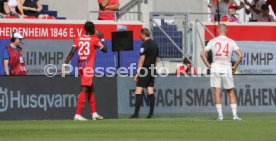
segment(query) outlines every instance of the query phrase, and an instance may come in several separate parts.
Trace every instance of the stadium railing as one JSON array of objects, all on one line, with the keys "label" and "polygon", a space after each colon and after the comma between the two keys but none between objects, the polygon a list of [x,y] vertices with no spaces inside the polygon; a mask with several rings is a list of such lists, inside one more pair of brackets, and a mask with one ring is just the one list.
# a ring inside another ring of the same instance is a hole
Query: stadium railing
[{"label": "stadium railing", "polygon": [[[144,13],[137,11],[139,12],[133,11],[127,11],[129,12],[121,11],[111,11],[113,12],[105,11],[89,11],[88,14],[88,19],[91,20],[96,20],[98,19],[98,15],[100,12],[103,13],[115,13],[115,20],[113,21],[120,21],[118,20],[129,21],[139,21],[143,22],[142,14]],[[118,15],[122,12],[126,13],[124,15],[120,15],[120,16]]]},{"label": "stadium railing", "polygon": [[[151,13],[150,14],[150,24],[153,35],[153,38],[159,42],[161,47],[160,48],[160,55],[163,59],[171,61],[175,61],[176,60],[181,61],[183,57],[191,58],[193,56],[192,39],[192,34],[191,23],[194,21],[207,21],[207,17],[215,14],[217,13],[201,13],[179,12],[153,12]],[[240,15],[236,13],[237,17],[240,17]]]},{"label": "stadium railing", "polygon": [[[192,63],[195,67],[205,67],[199,56],[201,50],[206,46],[206,42],[218,35],[215,33],[216,29],[210,27],[215,27],[221,22],[207,22],[207,15],[214,14],[216,13],[206,13],[172,12],[152,12],[150,15],[150,28],[153,34],[153,38],[159,43],[160,49],[160,56],[162,61],[181,64],[183,58],[186,57],[190,59]],[[227,24],[231,28],[229,34],[230,37],[238,41],[238,45],[242,47],[242,49],[248,53],[248,45],[257,42],[255,45],[260,45],[259,41],[263,42],[263,44],[268,51],[273,43],[275,35],[272,31],[268,30],[268,27],[276,25],[274,22],[270,23],[246,22],[232,22]],[[268,38],[261,39],[264,37],[254,37],[250,32],[240,33],[243,30],[251,30],[256,31],[251,27],[253,26],[260,30],[260,32],[255,34],[263,33],[265,32],[271,36],[263,36]],[[241,68],[242,70],[246,70],[246,68],[251,68],[250,65],[243,65]],[[242,29],[240,31],[236,31],[234,27]],[[245,44],[241,41],[247,41],[249,44]],[[261,67],[271,70],[264,66]],[[239,17],[239,15],[236,16]]]}]

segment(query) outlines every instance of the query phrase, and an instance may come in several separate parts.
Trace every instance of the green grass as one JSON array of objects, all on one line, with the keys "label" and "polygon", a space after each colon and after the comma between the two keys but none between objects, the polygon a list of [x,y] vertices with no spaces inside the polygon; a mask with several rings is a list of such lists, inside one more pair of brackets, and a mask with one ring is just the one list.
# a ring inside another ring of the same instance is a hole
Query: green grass
[{"label": "green grass", "polygon": [[186,141],[184,140],[191,141],[276,141],[276,115],[266,116],[259,116],[255,117],[243,117],[243,121],[233,121],[229,118],[222,121],[217,121],[209,117],[194,117],[172,118],[157,118],[148,120],[144,119],[131,120],[129,119],[107,120],[100,121],[76,122],[67,120],[61,121],[0,121],[0,141]]}]

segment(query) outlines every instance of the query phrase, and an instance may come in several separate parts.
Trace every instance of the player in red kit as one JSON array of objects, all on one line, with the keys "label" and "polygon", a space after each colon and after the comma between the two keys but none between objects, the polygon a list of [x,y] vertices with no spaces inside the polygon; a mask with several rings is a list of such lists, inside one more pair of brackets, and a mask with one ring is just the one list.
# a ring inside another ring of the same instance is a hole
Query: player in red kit
[{"label": "player in red kit", "polygon": [[104,118],[98,114],[97,115],[96,108],[96,104],[94,96],[93,76],[94,74],[94,61],[96,54],[96,49],[99,49],[104,52],[107,52],[107,50],[104,39],[103,40],[103,35],[99,32],[96,33],[95,27],[93,22],[89,21],[85,23],[84,28],[86,32],[86,34],[82,36],[75,39],[74,42],[71,52],[69,54],[66,59],[65,64],[68,64],[72,58],[75,52],[78,51],[78,64],[79,72],[81,80],[81,91],[78,98],[76,113],[74,119],[74,120],[81,121],[85,121],[88,119],[82,118],[81,113],[85,103],[86,95],[89,102],[89,104],[93,120],[100,120]]}]

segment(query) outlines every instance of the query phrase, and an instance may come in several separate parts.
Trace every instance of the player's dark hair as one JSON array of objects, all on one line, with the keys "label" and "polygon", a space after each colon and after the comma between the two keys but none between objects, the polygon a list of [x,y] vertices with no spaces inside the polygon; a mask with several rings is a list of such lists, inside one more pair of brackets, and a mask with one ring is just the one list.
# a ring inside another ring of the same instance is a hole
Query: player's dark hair
[{"label": "player's dark hair", "polygon": [[89,21],[88,21],[84,24],[84,28],[86,32],[86,34],[92,35],[95,34],[95,27],[93,22]]},{"label": "player's dark hair", "polygon": [[146,28],[142,28],[141,31],[141,33],[148,37],[150,37],[150,30]]}]

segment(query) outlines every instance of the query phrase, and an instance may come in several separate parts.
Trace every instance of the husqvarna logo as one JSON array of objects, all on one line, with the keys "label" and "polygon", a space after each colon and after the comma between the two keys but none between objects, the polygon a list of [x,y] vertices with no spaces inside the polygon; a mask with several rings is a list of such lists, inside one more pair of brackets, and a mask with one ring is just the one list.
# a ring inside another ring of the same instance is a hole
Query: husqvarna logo
[{"label": "husqvarna logo", "polygon": [[7,111],[10,109],[40,109],[46,112],[48,109],[55,108],[69,108],[76,107],[76,103],[77,95],[73,94],[30,94],[24,93],[24,94],[20,91],[15,91],[0,87],[0,114],[2,111],[2,113]]},{"label": "husqvarna logo", "polygon": [[6,89],[4,89],[0,87],[0,112],[4,112],[7,111],[9,103],[8,105],[8,90]]}]

